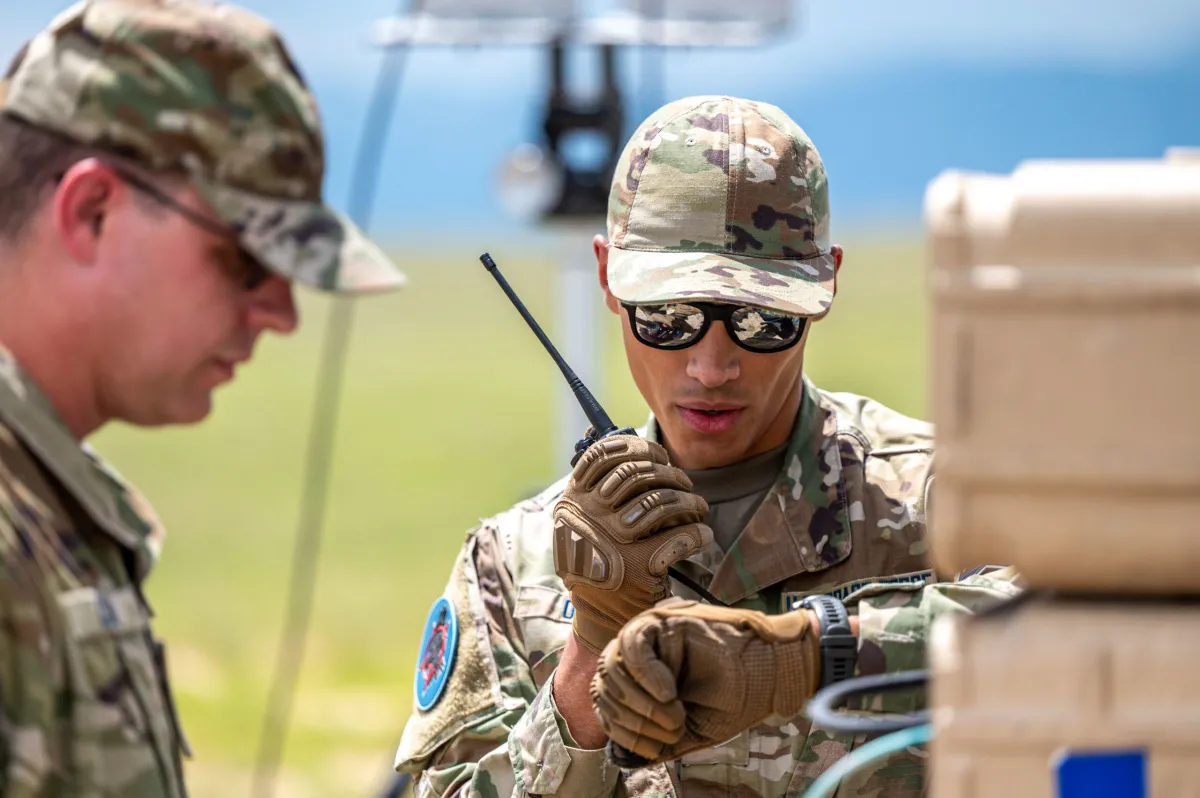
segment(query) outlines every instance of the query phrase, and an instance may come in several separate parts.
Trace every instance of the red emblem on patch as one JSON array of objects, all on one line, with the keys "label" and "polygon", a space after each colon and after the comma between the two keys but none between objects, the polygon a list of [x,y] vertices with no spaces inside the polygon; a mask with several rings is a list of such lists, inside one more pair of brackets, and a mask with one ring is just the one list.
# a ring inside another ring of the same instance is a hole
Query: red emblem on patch
[{"label": "red emblem on patch", "polygon": [[446,652],[449,634],[449,621],[447,607],[441,607],[423,652],[419,668],[423,683],[423,687],[427,688],[441,673],[446,665]]}]

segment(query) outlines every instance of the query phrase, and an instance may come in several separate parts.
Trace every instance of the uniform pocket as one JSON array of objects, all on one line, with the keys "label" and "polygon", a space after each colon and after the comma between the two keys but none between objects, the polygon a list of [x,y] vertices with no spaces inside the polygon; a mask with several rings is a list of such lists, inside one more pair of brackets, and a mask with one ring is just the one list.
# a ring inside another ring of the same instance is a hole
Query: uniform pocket
[{"label": "uniform pocket", "polygon": [[161,700],[143,657],[149,638],[149,622],[138,598],[131,588],[108,590],[84,587],[61,594],[58,600],[67,632],[66,661],[69,690],[70,758],[74,779],[85,794],[102,796],[133,794],[147,781],[161,783],[163,764],[155,745],[154,712]]},{"label": "uniform pocket", "polygon": [[519,586],[513,617],[520,631],[533,677],[539,690],[555,667],[570,634],[574,608],[566,591],[542,585],[529,584]]}]

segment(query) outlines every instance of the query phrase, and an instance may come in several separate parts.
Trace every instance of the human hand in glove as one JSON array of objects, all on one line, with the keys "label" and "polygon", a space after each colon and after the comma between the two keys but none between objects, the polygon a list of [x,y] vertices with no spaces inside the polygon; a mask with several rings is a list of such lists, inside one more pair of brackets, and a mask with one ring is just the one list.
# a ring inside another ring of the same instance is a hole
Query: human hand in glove
[{"label": "human hand in glove", "polygon": [[690,492],[693,485],[683,471],[669,464],[666,449],[637,435],[615,435],[593,444],[576,463],[560,501],[554,506],[554,569],[569,591],[575,608],[573,627],[576,637],[583,646],[597,655],[626,622],[670,594],[667,567],[702,550],[712,541],[712,530],[703,524],[709,508],[702,498]]},{"label": "human hand in glove", "polygon": [[724,742],[771,715],[790,717],[800,713],[819,685],[819,632],[809,611],[771,616],[755,611],[719,607],[676,598],[665,601],[626,624],[604,651],[591,684],[592,704],[603,730],[610,740],[653,764],[674,760],[687,753]]}]

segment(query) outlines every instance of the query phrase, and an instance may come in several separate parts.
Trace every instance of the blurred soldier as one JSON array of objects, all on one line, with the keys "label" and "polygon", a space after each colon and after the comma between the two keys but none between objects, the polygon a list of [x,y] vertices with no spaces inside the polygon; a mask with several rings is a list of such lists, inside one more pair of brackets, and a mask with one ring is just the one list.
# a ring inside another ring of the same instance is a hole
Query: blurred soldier
[{"label": "blurred soldier", "polygon": [[288,334],[297,326],[292,281],[335,292],[397,288],[405,279],[382,253],[322,202],[323,142],[316,104],[272,26],[242,10],[187,0],[89,0],[65,11],[20,51],[0,86],[0,794],[7,796],[95,795],[148,798],[185,796],[180,754],[187,752],[168,684],[163,647],[153,635],[142,586],[159,550],[162,532],[149,506],[82,442],[111,419],[147,426],[201,421],[210,412],[212,392],[250,358],[260,333]]},{"label": "blurred soldier", "polygon": [[[971,611],[1017,591],[1007,578],[972,576],[950,585],[931,572],[925,551],[926,509],[932,478],[933,429],[868,398],[818,389],[803,373],[804,347],[814,326],[831,308],[843,250],[830,244],[826,173],[812,141],[780,108],[739,99],[699,96],[659,108],[633,135],[618,165],[609,201],[608,235],[593,242],[608,309],[622,317],[628,366],[653,415],[641,437],[615,436],[592,446],[563,481],[472,529],[427,626],[418,665],[416,704],[397,754],[397,769],[420,774],[420,796],[456,794],[573,796],[690,794],[797,795],[857,741],[812,726],[799,712],[814,690],[840,676],[921,667],[928,624],[939,613]],[[856,779],[874,794],[907,795],[922,790],[923,761],[908,752]],[[665,573],[670,563],[734,610],[693,602],[651,609],[669,595],[697,597]],[[605,759],[608,736],[648,758],[669,763],[623,771]],[[684,714],[699,685],[720,710],[683,729]],[[707,645],[689,676],[672,655]],[[597,715],[589,690],[604,646],[610,656],[596,687]],[[616,666],[632,655],[649,670]]]}]

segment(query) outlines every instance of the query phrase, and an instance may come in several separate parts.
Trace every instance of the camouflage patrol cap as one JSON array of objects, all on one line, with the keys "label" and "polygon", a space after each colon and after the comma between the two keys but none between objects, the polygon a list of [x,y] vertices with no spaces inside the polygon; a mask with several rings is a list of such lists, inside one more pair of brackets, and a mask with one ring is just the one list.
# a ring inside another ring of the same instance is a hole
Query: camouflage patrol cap
[{"label": "camouflage patrol cap", "polygon": [[634,304],[690,300],[740,303],[806,316],[825,315],[835,294],[835,265],[829,242],[829,211],[825,168],[815,147],[804,131],[777,106],[722,95],[680,99],[657,110],[638,128],[624,150],[616,168],[608,205],[609,260],[608,277],[610,291],[620,300]]},{"label": "camouflage patrol cap", "polygon": [[180,172],[234,232],[243,248],[273,272],[323,290],[354,293],[398,288],[407,278],[354,224],[323,203],[324,143],[318,107],[275,29],[268,22],[238,7],[198,0],[83,0],[64,11],[26,45],[10,74],[6,92],[0,86],[0,112],[82,144],[127,158],[161,172]]}]

